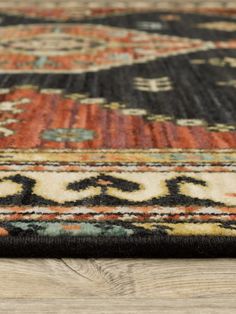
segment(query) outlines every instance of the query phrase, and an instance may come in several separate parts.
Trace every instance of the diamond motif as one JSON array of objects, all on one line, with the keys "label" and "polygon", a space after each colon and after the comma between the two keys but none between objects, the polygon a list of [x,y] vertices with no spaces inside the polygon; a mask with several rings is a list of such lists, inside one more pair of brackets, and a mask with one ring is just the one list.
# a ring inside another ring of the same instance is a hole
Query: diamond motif
[{"label": "diamond motif", "polygon": [[80,24],[61,24],[57,25],[49,24],[38,24],[36,25],[23,25],[5,27],[0,30],[0,72],[26,72],[43,73],[52,72],[65,73],[69,72],[78,73],[93,71],[137,63],[144,63],[158,58],[212,48],[215,44],[198,40],[155,34],[151,34],[144,32],[100,25]]}]

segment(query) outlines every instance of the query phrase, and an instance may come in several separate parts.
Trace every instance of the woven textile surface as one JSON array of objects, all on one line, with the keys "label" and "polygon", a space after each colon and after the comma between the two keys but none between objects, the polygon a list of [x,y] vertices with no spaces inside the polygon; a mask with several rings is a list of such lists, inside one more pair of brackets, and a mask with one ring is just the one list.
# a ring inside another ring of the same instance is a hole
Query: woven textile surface
[{"label": "woven textile surface", "polygon": [[0,256],[76,256],[80,257],[133,256],[158,257],[176,256],[236,256],[236,1],[206,0],[93,1],[57,0],[44,1],[38,0],[0,0]]}]

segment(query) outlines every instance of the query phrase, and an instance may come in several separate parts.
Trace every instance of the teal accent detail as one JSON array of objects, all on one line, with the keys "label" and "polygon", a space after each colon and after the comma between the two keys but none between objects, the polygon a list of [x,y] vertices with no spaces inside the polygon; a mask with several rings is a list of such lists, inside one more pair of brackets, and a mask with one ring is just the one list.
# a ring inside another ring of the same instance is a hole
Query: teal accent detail
[{"label": "teal accent detail", "polygon": [[92,140],[94,139],[95,133],[94,131],[80,128],[70,129],[63,128],[59,128],[57,129],[50,129],[43,132],[42,137],[45,140],[60,142],[81,142],[85,141]]},{"label": "teal accent detail", "polygon": [[40,68],[44,67],[44,66],[47,62],[47,57],[46,56],[42,56],[38,58],[35,62],[35,67]]},{"label": "teal accent detail", "polygon": [[[129,236],[135,234],[134,230],[121,226],[106,224],[84,222],[78,223],[74,223],[66,222],[62,223],[58,222],[43,222],[36,221],[34,222],[13,222],[9,224],[13,227],[24,232],[28,232],[33,233],[40,236],[53,236],[51,237],[60,236],[119,236]],[[73,228],[67,228],[71,226]]]}]

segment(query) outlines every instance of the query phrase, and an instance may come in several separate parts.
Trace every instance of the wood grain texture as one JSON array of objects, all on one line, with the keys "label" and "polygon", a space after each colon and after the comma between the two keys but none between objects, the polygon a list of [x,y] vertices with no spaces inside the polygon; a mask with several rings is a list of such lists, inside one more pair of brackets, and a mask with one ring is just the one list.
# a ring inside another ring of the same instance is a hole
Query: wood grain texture
[{"label": "wood grain texture", "polygon": [[80,312],[84,314],[117,313],[157,313],[157,310],[163,313],[236,313],[236,264],[234,259],[148,259],[41,259],[0,259],[1,284],[0,295],[0,313],[59,313],[72,314]]}]

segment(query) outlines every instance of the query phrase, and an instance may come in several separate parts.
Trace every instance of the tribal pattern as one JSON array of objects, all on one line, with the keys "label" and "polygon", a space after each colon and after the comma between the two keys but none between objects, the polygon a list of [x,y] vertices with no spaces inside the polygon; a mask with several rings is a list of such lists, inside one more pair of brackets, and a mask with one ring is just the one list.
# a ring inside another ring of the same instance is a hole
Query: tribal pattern
[{"label": "tribal pattern", "polygon": [[1,41],[0,46],[0,71],[10,73],[21,72],[46,73],[50,72],[63,73],[80,73],[104,69],[137,63],[144,63],[151,60],[171,55],[187,53],[193,51],[203,50],[214,48],[216,44],[199,40],[194,40],[173,36],[149,34],[139,31],[133,31],[120,28],[89,24],[38,24],[36,25],[24,25],[5,27],[0,30]]},{"label": "tribal pattern", "polygon": [[[65,234],[78,235],[120,235],[150,234],[189,235],[235,235],[236,196],[235,192],[236,166],[234,162],[236,157],[236,151],[228,150],[223,153],[221,151],[181,150],[181,151],[169,149],[165,151],[155,149],[148,151],[98,151],[71,150],[18,152],[13,150],[1,152],[0,201],[1,210],[0,219],[1,230],[4,234],[19,235],[35,234],[56,236]],[[15,159],[15,163],[9,161]]]},{"label": "tribal pattern", "polygon": [[157,239],[177,238],[177,244],[185,237],[204,237],[208,239],[222,237],[236,237],[236,108],[235,104],[236,70],[236,4],[231,1],[193,0],[186,4],[181,0],[117,1],[72,1],[52,0],[48,2],[33,0],[25,2],[0,0],[0,228],[0,239],[64,239],[94,239],[94,244],[99,239],[108,239],[112,242],[123,239]]}]

